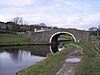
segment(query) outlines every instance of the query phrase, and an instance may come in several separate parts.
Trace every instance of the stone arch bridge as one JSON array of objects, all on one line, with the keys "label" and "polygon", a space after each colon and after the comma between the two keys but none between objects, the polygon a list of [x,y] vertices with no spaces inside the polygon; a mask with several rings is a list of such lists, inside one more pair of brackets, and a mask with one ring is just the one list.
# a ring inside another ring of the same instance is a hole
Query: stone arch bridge
[{"label": "stone arch bridge", "polygon": [[53,43],[57,42],[58,37],[61,35],[67,34],[73,37],[74,42],[78,43],[76,42],[88,41],[88,32],[84,30],[70,29],[50,29],[50,30],[39,32],[32,32],[32,37],[31,41],[35,44],[55,44]]}]

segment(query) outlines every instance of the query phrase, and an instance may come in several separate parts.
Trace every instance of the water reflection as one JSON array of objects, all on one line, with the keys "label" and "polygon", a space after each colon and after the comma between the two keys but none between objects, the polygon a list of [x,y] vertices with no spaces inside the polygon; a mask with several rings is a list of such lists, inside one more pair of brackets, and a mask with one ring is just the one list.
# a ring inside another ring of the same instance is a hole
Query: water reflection
[{"label": "water reflection", "polygon": [[[34,45],[36,46],[31,46],[31,48],[32,52],[30,52],[34,55],[35,54],[36,55],[45,56],[49,53],[51,53],[50,48],[50,46],[48,45]],[[33,52],[33,50],[34,50],[34,51]]]},{"label": "water reflection", "polygon": [[0,53],[4,51],[8,52],[9,53],[15,58],[17,58],[18,57],[19,51],[21,51],[20,53],[22,54],[21,52],[25,51],[29,52],[28,51],[32,54],[30,55],[34,55],[41,56],[45,57],[47,53],[50,53],[49,45],[33,45],[31,46],[14,46],[4,47],[0,47]]},{"label": "water reflection", "polygon": [[59,51],[58,49],[58,45],[54,44],[50,46],[50,49],[52,53],[55,53]]},{"label": "water reflection", "polygon": [[[25,68],[26,68],[31,65],[34,64],[39,61],[43,60],[47,55],[47,54],[51,53],[51,51],[54,53],[55,53],[60,50],[58,50],[58,45],[50,45],[52,46],[46,45],[33,45],[31,46],[14,46],[4,47],[0,47],[0,75],[15,75],[16,73],[17,72]],[[53,50],[50,51],[50,48]]]},{"label": "water reflection", "polygon": [[0,48],[0,75],[15,75],[16,73],[16,72],[20,71],[20,70],[25,68],[33,64],[34,64],[39,61],[43,60],[47,54],[48,53],[51,51],[47,49],[50,49],[48,47],[50,46],[26,46],[20,47],[22,46],[14,47],[16,46],[12,47],[4,47]]},{"label": "water reflection", "polygon": [[64,49],[68,43],[65,41],[66,42],[62,41],[64,42],[57,42],[56,44],[52,44],[50,47],[51,52],[54,53],[55,53]]}]

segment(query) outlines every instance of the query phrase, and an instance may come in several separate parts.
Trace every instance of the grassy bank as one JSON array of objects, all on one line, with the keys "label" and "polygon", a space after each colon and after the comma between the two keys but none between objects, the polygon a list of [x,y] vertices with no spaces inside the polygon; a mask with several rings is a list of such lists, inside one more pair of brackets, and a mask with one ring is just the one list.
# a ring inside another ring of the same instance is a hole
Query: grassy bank
[{"label": "grassy bank", "polygon": [[84,55],[83,60],[82,60],[80,64],[79,62],[75,75],[100,75],[100,54],[97,52],[96,51],[93,46],[89,43],[81,43],[80,45],[83,49]]},{"label": "grassy bank", "polygon": [[23,70],[16,75],[55,75],[57,71],[61,68],[64,63],[64,61],[67,57],[69,52],[73,50],[75,48],[73,46],[69,45],[68,45],[66,49],[62,51],[48,57],[42,61],[35,64],[28,68]]},{"label": "grassy bank", "polygon": [[[61,68],[64,63],[64,61],[67,57],[69,52],[73,50],[74,48],[73,46],[69,45],[68,46],[65,50],[64,50],[49,57],[42,61],[37,63],[34,65],[33,65],[30,67],[19,72],[17,75],[55,75],[57,71]],[[79,44],[83,49],[83,53],[84,53],[82,61],[78,64],[75,74],[76,75],[100,75],[100,70],[99,72],[100,68],[100,55],[89,42],[85,42],[80,44]]]},{"label": "grassy bank", "polygon": [[32,40],[28,37],[24,37],[16,35],[10,34],[0,34],[0,45],[5,45],[18,44],[27,44],[31,43],[30,40]]}]

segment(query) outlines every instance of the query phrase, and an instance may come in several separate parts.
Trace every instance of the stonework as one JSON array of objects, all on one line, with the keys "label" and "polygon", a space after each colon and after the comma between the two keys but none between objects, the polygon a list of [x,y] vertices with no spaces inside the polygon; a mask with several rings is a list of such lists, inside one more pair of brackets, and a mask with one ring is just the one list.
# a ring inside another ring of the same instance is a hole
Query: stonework
[{"label": "stonework", "polygon": [[[54,39],[56,39],[61,35],[66,34],[62,32],[67,32],[71,34],[76,38],[76,42],[79,43],[77,42],[88,41],[88,32],[83,30],[71,29],[51,29],[51,30],[40,32],[38,32],[34,33],[33,31],[32,36],[32,40],[31,41],[35,44],[50,44],[51,43],[50,40],[52,36],[53,34],[54,36],[54,34],[59,32],[59,34],[55,35]],[[61,33],[60,34],[60,32],[61,32]]]}]

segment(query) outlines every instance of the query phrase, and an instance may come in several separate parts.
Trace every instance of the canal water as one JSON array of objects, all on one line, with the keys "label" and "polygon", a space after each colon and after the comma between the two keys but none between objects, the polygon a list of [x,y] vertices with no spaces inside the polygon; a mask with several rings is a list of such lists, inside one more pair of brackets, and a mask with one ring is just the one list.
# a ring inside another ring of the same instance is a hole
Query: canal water
[{"label": "canal water", "polygon": [[5,47],[0,47],[0,75],[16,75],[17,72],[30,66],[33,64],[35,64],[35,63],[40,61],[44,59],[45,59],[46,56],[49,52],[50,54],[50,47],[47,45],[35,45],[33,46],[19,46]]},{"label": "canal water", "polygon": [[56,45],[50,45],[52,46],[48,45],[33,45],[29,46],[14,46],[4,47],[0,47],[0,75],[16,75],[17,72],[30,66],[36,63],[37,62],[41,61],[41,60],[45,59],[46,56],[52,52],[53,53],[57,53],[55,52],[60,51],[64,48],[63,47],[59,47]]}]

